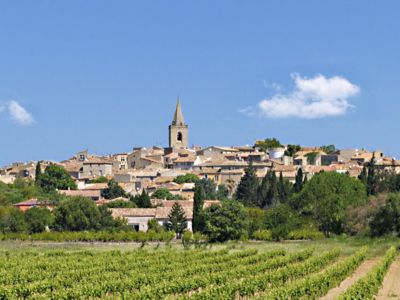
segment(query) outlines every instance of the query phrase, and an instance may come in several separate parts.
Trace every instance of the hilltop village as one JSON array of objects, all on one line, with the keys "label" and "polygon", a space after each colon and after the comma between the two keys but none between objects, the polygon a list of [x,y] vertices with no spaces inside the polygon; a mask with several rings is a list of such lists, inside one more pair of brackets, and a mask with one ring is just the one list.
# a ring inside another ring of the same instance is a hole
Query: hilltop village
[{"label": "hilltop village", "polygon": [[[364,149],[336,149],[334,145],[315,147],[308,147],[300,145],[283,145],[275,138],[257,141],[251,146],[229,146],[189,147],[189,127],[184,118],[180,102],[178,100],[172,121],[168,128],[169,136],[169,147],[135,148],[125,153],[118,153],[102,156],[92,154],[87,150],[76,153],[73,157],[60,162],[48,161],[16,163],[0,169],[0,182],[12,183],[18,178],[30,178],[34,180],[38,164],[41,172],[51,165],[60,166],[68,172],[76,183],[76,189],[56,190],[59,194],[69,196],[82,196],[92,199],[99,206],[115,201],[129,201],[126,197],[118,197],[114,199],[105,199],[104,192],[109,186],[108,180],[111,180],[124,190],[126,195],[135,196],[140,195],[144,192],[152,198],[153,208],[112,208],[113,216],[126,218],[135,229],[146,231],[148,221],[155,218],[161,223],[165,222],[175,200],[179,199],[189,221],[187,228],[191,229],[195,183],[188,180],[177,180],[177,178],[189,178],[193,175],[200,179],[206,179],[212,182],[218,190],[223,190],[229,198],[234,194],[249,164],[255,169],[256,176],[261,180],[269,171],[273,171],[276,175],[293,183],[299,174],[304,180],[308,180],[321,171],[347,174],[352,177],[359,177],[365,164],[374,159],[377,168],[400,172],[400,161],[387,157],[380,151],[368,151]],[[24,211],[41,203],[36,199],[31,199],[14,205]],[[218,199],[204,201],[205,208],[219,200]]]}]

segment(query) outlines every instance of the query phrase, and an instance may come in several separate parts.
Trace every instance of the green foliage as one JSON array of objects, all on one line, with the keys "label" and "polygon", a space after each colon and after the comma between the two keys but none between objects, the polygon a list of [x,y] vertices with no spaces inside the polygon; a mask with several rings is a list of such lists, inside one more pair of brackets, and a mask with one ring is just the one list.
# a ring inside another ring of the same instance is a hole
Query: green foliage
[{"label": "green foliage", "polygon": [[193,231],[195,232],[204,230],[204,218],[203,211],[204,201],[206,197],[206,194],[204,188],[202,184],[196,183],[195,186],[194,198],[193,213]]},{"label": "green foliage", "polygon": [[96,178],[95,178],[90,181],[92,183],[108,183],[108,178],[104,176],[100,176]]},{"label": "green foliage", "polygon": [[77,187],[73,179],[67,171],[63,167],[56,165],[50,165],[46,167],[45,172],[41,175],[40,186],[44,191],[51,191],[57,189],[61,190],[65,190],[70,189],[75,190]]},{"label": "green foliage", "polygon": [[272,234],[272,238],[277,241],[287,239],[290,231],[294,230],[300,224],[300,220],[296,213],[292,210],[290,206],[286,204],[278,204],[266,212],[265,222],[266,228],[270,230]]},{"label": "green foliage", "polygon": [[378,292],[379,289],[390,266],[394,260],[396,256],[396,248],[392,246],[386,253],[383,259],[370,271],[363,277],[350,287],[343,293],[338,297],[339,300],[368,299],[374,299],[374,297]]},{"label": "green foliage", "polygon": [[30,198],[35,198],[38,193],[38,189],[32,181],[19,178],[17,178],[13,184],[7,184],[0,182],[0,205],[4,206],[14,204],[26,200]]},{"label": "green foliage", "polygon": [[272,241],[272,232],[269,230],[265,230],[266,229],[262,230],[258,230],[253,233],[252,237],[257,240],[268,241]]},{"label": "green foliage", "polygon": [[261,208],[268,208],[272,206],[277,203],[278,199],[277,179],[275,174],[272,170],[268,170],[257,190],[257,206]]},{"label": "green foliage", "polygon": [[293,186],[289,181],[289,180],[283,178],[282,172],[281,171],[277,185],[277,197],[279,202],[284,203],[288,202],[289,199],[293,192]]},{"label": "green foliage", "polygon": [[336,149],[335,145],[331,144],[329,145],[325,145],[320,147],[321,150],[327,154],[332,154],[338,150]]},{"label": "green foliage", "polygon": [[121,197],[125,197],[127,196],[125,191],[116,181],[112,180],[111,180],[109,181],[108,182],[108,188],[102,191],[101,194],[105,199],[113,199]]},{"label": "green foliage", "polygon": [[189,174],[181,175],[177,176],[173,181],[179,184],[188,183],[195,183],[199,180],[198,176],[194,174],[188,173]]},{"label": "green foliage", "polygon": [[218,185],[216,194],[216,198],[220,200],[223,199],[227,199],[229,195],[229,191],[227,187],[223,184],[219,185]]},{"label": "green foliage", "polygon": [[111,208],[135,208],[136,206],[136,204],[132,201],[117,200],[115,201],[107,202],[106,207]]},{"label": "green foliage", "polygon": [[316,159],[319,154],[318,152],[310,152],[304,155],[308,158],[307,159],[308,164],[314,165],[316,163]]},{"label": "green foliage", "polygon": [[213,200],[217,198],[216,193],[216,184],[212,181],[210,179],[204,178],[202,179],[197,181],[196,183],[197,185],[201,185],[203,187],[205,194],[205,199],[209,200]]},{"label": "green foliage", "polygon": [[156,199],[176,200],[184,200],[184,198],[182,196],[178,195],[174,195],[166,188],[157,188],[151,196],[151,198]]},{"label": "green foliage", "polygon": [[265,228],[265,215],[266,211],[262,209],[258,208],[249,207],[245,208],[245,209],[247,213],[247,217],[249,221],[249,237],[253,236],[253,233],[257,231],[261,230]]},{"label": "green foliage", "polygon": [[293,157],[295,153],[301,150],[301,146],[299,145],[295,145],[289,144],[288,143],[287,148],[284,153],[284,155],[288,156]]},{"label": "green foliage", "polygon": [[369,224],[372,236],[381,236],[386,234],[395,233],[400,234],[400,194],[390,194],[387,198],[383,206],[379,207],[376,212]]},{"label": "green foliage", "polygon": [[343,174],[332,172],[322,172],[315,175],[306,184],[301,192],[293,197],[290,201],[292,207],[304,215],[310,215],[317,221],[319,228],[327,237],[332,232],[338,234],[342,232],[342,223],[346,209],[350,206],[358,206],[364,204],[366,200],[366,194],[363,184],[358,180]]},{"label": "green foliage", "polygon": [[98,230],[104,228],[117,227],[122,225],[121,221],[115,221],[112,217],[110,212],[107,207],[97,207],[93,201],[87,198],[78,196],[79,197],[72,197],[61,202],[54,212],[55,220],[55,228],[58,230],[70,231],[93,230]]},{"label": "green foliage", "polygon": [[153,231],[149,232],[145,232],[129,230],[115,230],[113,231],[76,231],[72,232],[68,231],[56,232],[48,232],[34,233],[30,235],[19,233],[8,233],[0,235],[0,240],[19,240],[42,241],[67,242],[93,242],[97,241],[102,242],[125,242],[160,241],[168,243],[176,236],[173,232],[164,231],[156,232]]},{"label": "green foliage", "polygon": [[[265,299],[301,299],[305,298],[310,299],[315,299],[327,293],[328,290],[338,285],[359,266],[366,256],[367,248],[362,248],[354,254],[342,260],[338,263],[330,266],[322,272],[317,273],[300,280],[292,281],[292,282],[269,290],[265,295]],[[326,261],[322,261],[321,268],[326,266]],[[304,277],[304,270],[301,276]]]},{"label": "green foliage", "polygon": [[40,162],[37,162],[35,170],[35,184],[39,186],[41,185],[41,178],[42,172]]},{"label": "green foliage", "polygon": [[263,141],[257,141],[255,145],[256,146],[263,150],[263,151],[267,151],[269,149],[279,148],[283,146],[282,145],[278,139],[274,138],[268,138]]},{"label": "green foliage", "polygon": [[148,220],[147,224],[148,226],[148,231],[153,231],[159,233],[163,231],[165,231],[164,230],[163,226],[158,223],[157,219],[153,218],[153,219]]},{"label": "green foliage", "polygon": [[[377,213],[379,209],[383,207],[385,204],[387,196],[383,194],[380,194],[376,196],[372,196],[368,197],[368,201],[364,204],[360,206],[351,206],[346,209],[345,216],[343,220],[343,229],[346,234],[351,235],[370,235],[370,228],[369,226],[371,221]],[[383,232],[387,233],[385,228]],[[380,226],[375,227],[378,229]]]},{"label": "green foliage", "polygon": [[131,200],[135,203],[138,208],[151,208],[152,206],[152,204],[149,196],[144,189],[140,195],[135,195]]},{"label": "green foliage", "polygon": [[302,168],[299,168],[297,171],[295,178],[295,183],[293,188],[295,193],[299,193],[302,190],[303,186],[303,173]]},{"label": "green foliage", "polygon": [[29,232],[34,233],[42,232],[46,230],[46,228],[50,228],[53,224],[54,220],[54,217],[50,211],[46,208],[33,207],[28,210],[25,214],[25,219],[27,224],[29,228]]},{"label": "green foliage", "polygon": [[300,228],[302,229],[298,229],[291,231],[288,235],[288,239],[291,240],[317,240],[322,239],[324,238],[324,234],[316,229],[304,228]]},{"label": "green foliage", "polygon": [[246,167],[244,176],[241,179],[237,188],[236,193],[236,198],[246,206],[258,206],[258,198],[257,194],[258,186],[258,179],[256,175],[256,171],[251,162],[248,163],[250,164]]},{"label": "green foliage", "polygon": [[247,214],[242,204],[236,201],[230,200],[223,200],[220,205],[213,205],[204,210],[205,220],[205,230],[211,242],[223,242],[229,240],[239,240],[242,238],[247,236],[248,230],[248,221]]},{"label": "green foliage", "polygon": [[182,234],[187,228],[187,219],[185,215],[185,213],[181,205],[177,202],[175,202],[172,207],[170,212],[168,216],[168,221],[167,226],[168,230],[170,230],[176,233],[178,239],[179,238],[180,238]]},{"label": "green foliage", "polygon": [[0,231],[4,233],[15,232],[23,232],[27,230],[28,226],[26,222],[24,217],[24,213],[22,212],[18,209],[14,207],[9,206],[7,207],[0,207]]}]

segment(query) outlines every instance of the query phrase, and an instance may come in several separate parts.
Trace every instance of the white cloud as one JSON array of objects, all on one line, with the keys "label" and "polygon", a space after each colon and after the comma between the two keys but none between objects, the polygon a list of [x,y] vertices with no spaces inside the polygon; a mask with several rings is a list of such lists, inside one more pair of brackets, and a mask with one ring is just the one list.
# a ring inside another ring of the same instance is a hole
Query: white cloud
[{"label": "white cloud", "polygon": [[13,100],[8,103],[8,110],[12,119],[16,122],[21,125],[27,126],[33,124],[34,120],[33,116],[23,107],[17,102],[17,101]]},{"label": "white cloud", "polygon": [[[312,78],[302,77],[298,74],[292,74],[295,86],[292,92],[286,93],[281,93],[278,89],[272,97],[262,100],[258,105],[258,114],[265,117],[272,118],[284,118],[295,117],[309,119],[331,116],[343,115],[347,112],[348,108],[352,107],[348,99],[358,94],[360,90],[358,86],[353,84],[345,78],[338,76],[327,78],[320,74]],[[244,113],[250,115],[254,114],[254,109],[247,108],[240,111]]]}]

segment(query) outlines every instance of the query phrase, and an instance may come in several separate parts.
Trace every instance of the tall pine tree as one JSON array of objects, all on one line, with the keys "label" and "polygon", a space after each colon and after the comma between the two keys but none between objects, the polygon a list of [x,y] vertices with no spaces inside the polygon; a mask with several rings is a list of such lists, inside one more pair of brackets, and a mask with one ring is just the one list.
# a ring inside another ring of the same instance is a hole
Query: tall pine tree
[{"label": "tall pine tree", "polygon": [[303,175],[302,168],[299,168],[296,174],[294,188],[294,192],[298,193],[299,192],[302,190],[303,186]]},{"label": "tall pine tree", "polygon": [[246,167],[244,176],[242,177],[240,182],[237,188],[236,194],[236,198],[240,201],[247,206],[257,206],[257,197],[258,179],[256,175],[256,171],[251,161],[247,167]]},{"label": "tall pine tree", "polygon": [[260,208],[268,208],[272,206],[277,202],[279,197],[278,193],[278,189],[276,176],[274,171],[270,170],[268,170],[268,171],[262,180],[261,183],[258,188],[257,197],[258,200],[257,203]]},{"label": "tall pine tree", "polygon": [[36,165],[35,174],[35,184],[38,186],[42,185],[41,184],[41,178],[42,174],[40,161],[38,161]]},{"label": "tall pine tree", "polygon": [[172,207],[170,212],[168,216],[168,220],[167,227],[170,230],[175,232],[178,239],[179,238],[180,238],[182,234],[187,228],[187,219],[185,215],[185,213],[181,205],[177,202],[175,202]]},{"label": "tall pine tree", "polygon": [[292,193],[292,184],[287,180],[283,178],[282,172],[280,172],[277,189],[278,191],[278,198],[279,202],[284,203],[286,203]]},{"label": "tall pine tree", "polygon": [[206,197],[206,194],[202,185],[196,183],[195,188],[194,196],[193,215],[193,231],[195,232],[199,231],[203,231],[204,227],[204,222],[203,209],[204,201]]}]

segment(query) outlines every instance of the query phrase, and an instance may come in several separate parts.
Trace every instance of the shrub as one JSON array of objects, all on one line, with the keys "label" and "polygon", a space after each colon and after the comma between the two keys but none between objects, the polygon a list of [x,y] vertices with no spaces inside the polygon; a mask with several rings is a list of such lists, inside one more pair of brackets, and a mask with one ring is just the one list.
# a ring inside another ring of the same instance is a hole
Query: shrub
[{"label": "shrub", "polygon": [[272,239],[272,232],[269,230],[258,230],[253,233],[253,238],[257,240],[267,241],[271,241]]}]

